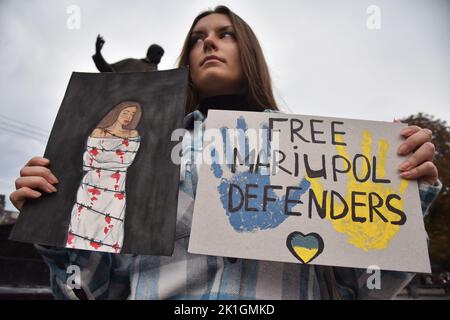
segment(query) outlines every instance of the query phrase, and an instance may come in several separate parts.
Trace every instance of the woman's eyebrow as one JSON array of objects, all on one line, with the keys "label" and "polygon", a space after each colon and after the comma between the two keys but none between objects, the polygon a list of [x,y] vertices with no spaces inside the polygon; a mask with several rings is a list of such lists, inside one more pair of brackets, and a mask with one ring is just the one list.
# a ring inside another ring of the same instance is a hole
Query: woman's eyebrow
[{"label": "woman's eyebrow", "polygon": [[224,26],[219,28],[218,29],[219,32],[226,31],[226,30],[233,29],[233,26],[231,25],[226,25],[228,26]]},{"label": "woman's eyebrow", "polygon": [[[227,26],[222,26],[217,28],[216,30],[217,32],[221,32],[229,29],[233,29],[233,26],[231,25],[225,25]],[[199,28],[197,29],[192,31],[192,34],[204,34],[206,33],[204,28]]]}]

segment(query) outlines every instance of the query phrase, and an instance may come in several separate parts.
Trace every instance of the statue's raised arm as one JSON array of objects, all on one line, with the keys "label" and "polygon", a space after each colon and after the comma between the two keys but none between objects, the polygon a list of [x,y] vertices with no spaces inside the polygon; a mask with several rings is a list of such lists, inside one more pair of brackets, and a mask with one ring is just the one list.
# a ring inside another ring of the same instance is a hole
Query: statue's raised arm
[{"label": "statue's raised arm", "polygon": [[96,53],[92,57],[97,68],[100,72],[113,72],[115,71],[106,61],[103,57],[101,53],[101,50],[105,42],[105,40],[101,37],[100,33],[97,37],[96,42],[95,49],[96,47]]}]

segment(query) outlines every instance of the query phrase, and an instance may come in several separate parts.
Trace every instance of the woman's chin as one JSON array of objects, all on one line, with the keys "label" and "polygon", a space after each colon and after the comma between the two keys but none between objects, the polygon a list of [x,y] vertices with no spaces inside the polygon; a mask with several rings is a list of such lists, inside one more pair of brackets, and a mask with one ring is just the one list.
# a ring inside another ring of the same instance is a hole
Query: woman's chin
[{"label": "woman's chin", "polygon": [[226,87],[228,83],[229,84],[235,83],[234,82],[234,80],[228,75],[224,73],[219,70],[215,71],[211,70],[210,72],[205,73],[198,83],[198,88],[202,91],[206,92],[211,91],[215,91],[220,87]]},{"label": "woman's chin", "polygon": [[203,82],[208,82],[213,81],[222,80],[222,78],[226,78],[226,72],[220,68],[218,67],[212,66],[203,70],[201,75],[200,75],[202,83]]}]

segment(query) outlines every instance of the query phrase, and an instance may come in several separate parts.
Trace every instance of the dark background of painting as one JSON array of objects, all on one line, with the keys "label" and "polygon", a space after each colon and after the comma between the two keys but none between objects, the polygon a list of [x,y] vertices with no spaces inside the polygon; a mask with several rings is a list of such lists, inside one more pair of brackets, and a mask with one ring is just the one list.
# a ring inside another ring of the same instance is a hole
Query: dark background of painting
[{"label": "dark background of painting", "polygon": [[21,211],[18,221],[10,236],[11,240],[36,243],[43,245],[65,247],[72,208],[76,199],[76,194],[83,175],[83,156],[88,136],[104,116],[121,101],[130,100],[139,102],[142,107],[142,117],[137,128],[141,137],[140,147],[133,163],[127,171],[126,190],[125,237],[121,253],[130,253],[156,255],[171,255],[173,251],[176,217],[179,177],[179,165],[175,165],[171,160],[171,151],[176,142],[171,141],[171,131],[182,127],[187,83],[187,69],[176,69],[150,73],[73,73],[61,106],[55,121],[44,156],[50,160],[50,168],[59,180],[58,192],[45,195],[38,200],[28,201]]}]

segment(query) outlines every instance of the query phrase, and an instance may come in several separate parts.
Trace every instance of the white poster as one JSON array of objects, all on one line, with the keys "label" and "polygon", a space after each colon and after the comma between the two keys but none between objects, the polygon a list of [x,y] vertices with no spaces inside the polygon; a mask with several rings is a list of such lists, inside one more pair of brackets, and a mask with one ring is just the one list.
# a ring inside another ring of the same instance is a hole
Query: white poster
[{"label": "white poster", "polygon": [[210,110],[205,127],[203,157],[198,158],[199,177],[189,247],[189,253],[272,261],[364,268],[375,265],[382,269],[430,273],[430,266],[426,237],[419,197],[417,182],[404,180],[398,174],[398,167],[406,158],[397,155],[397,148],[402,143],[401,130],[407,124],[274,113],[242,112]]}]

